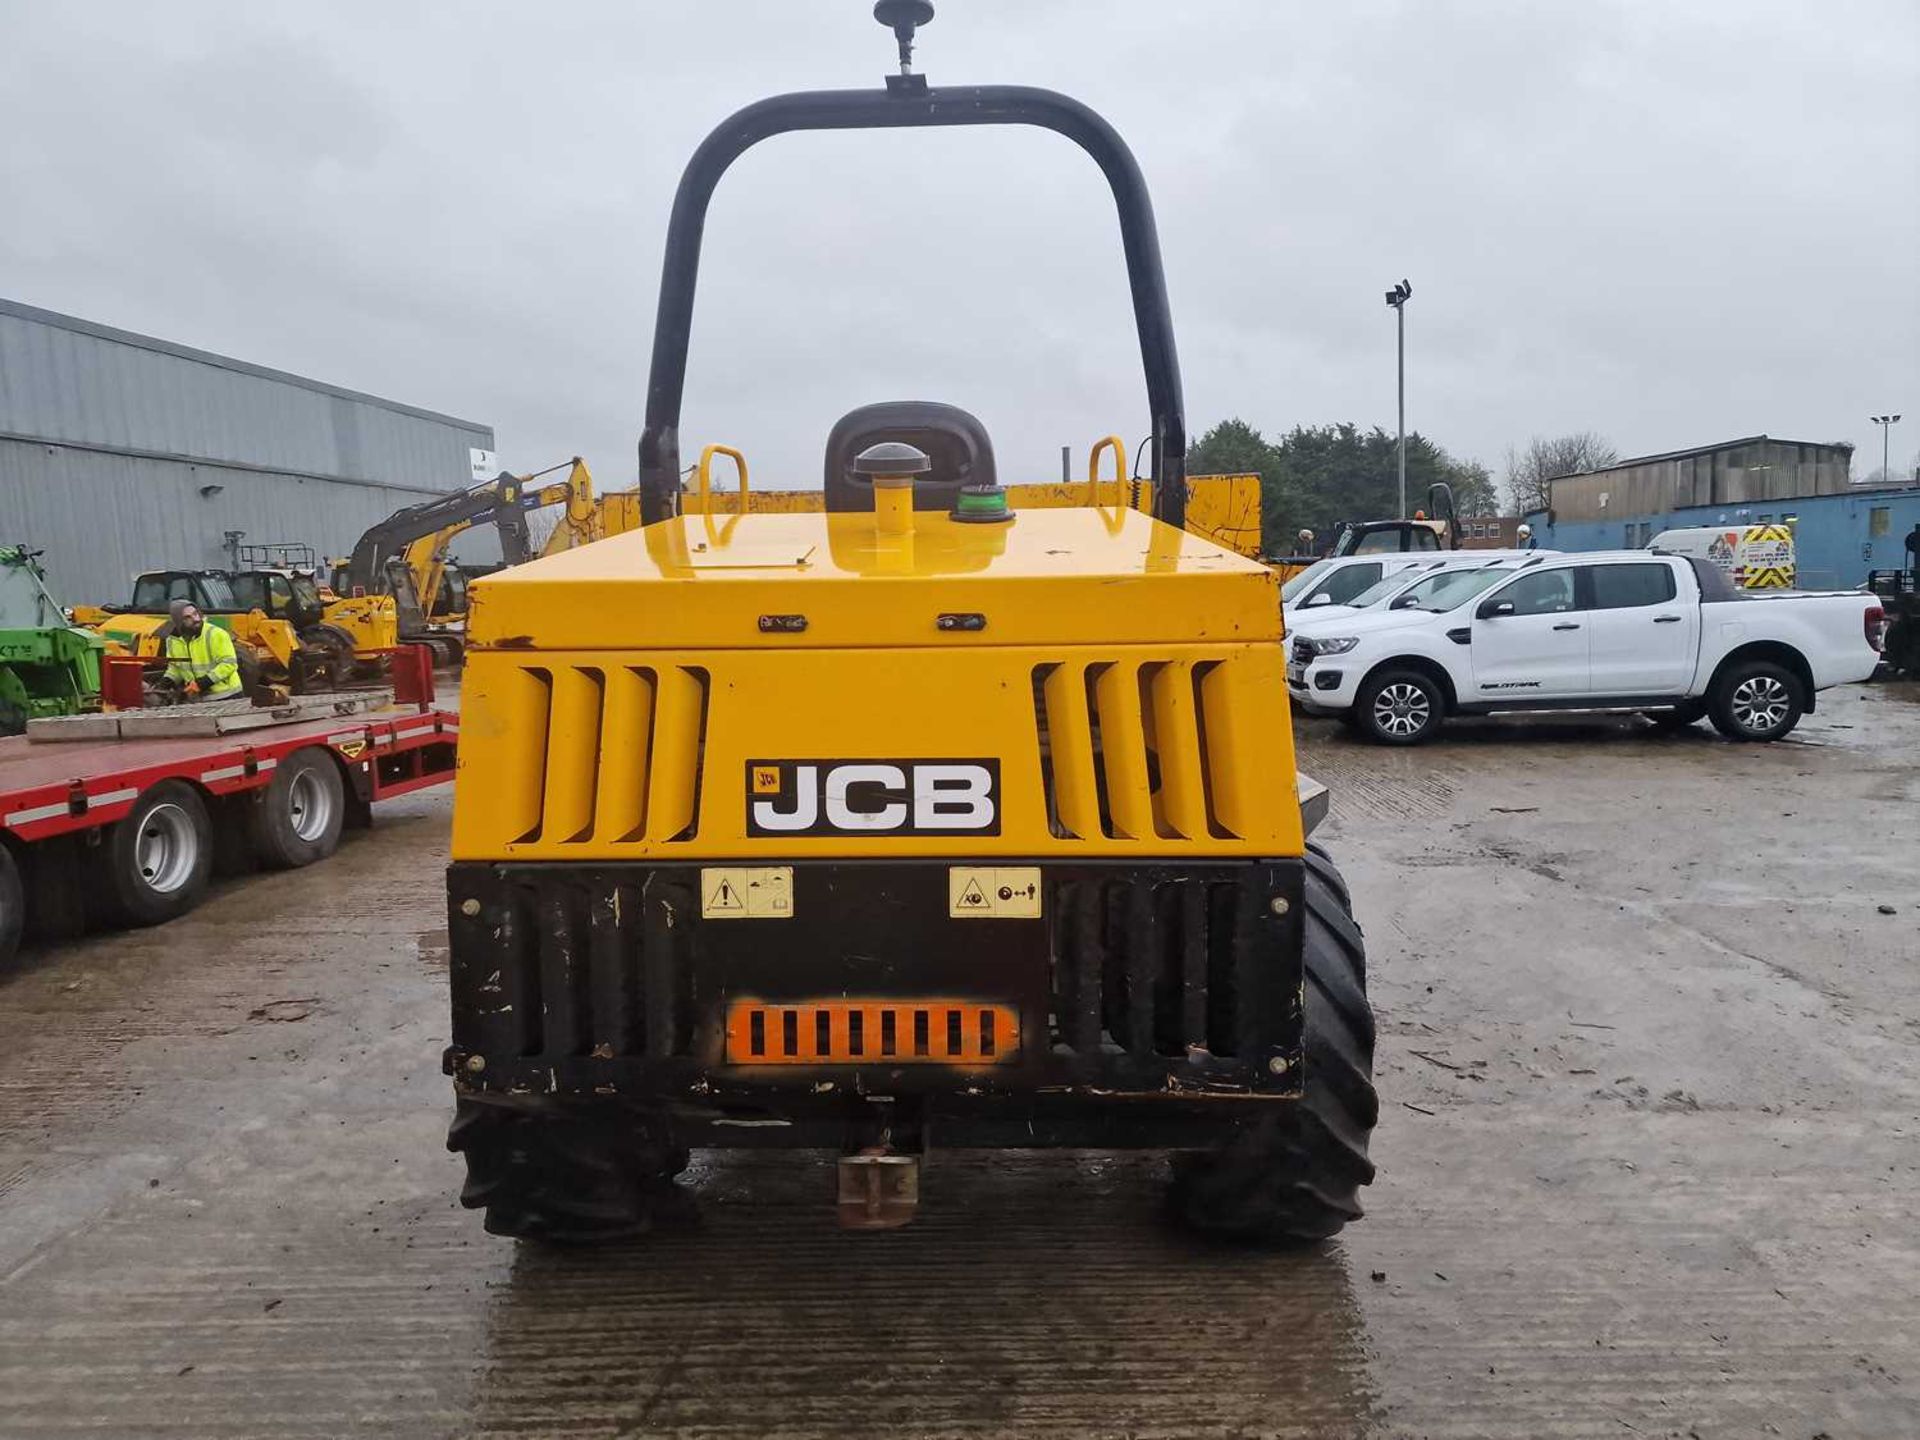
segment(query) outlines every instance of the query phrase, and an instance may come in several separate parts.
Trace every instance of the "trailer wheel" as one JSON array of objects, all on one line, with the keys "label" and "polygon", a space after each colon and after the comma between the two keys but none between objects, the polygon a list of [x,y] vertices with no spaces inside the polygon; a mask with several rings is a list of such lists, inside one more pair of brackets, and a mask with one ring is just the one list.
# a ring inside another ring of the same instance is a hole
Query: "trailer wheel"
[{"label": "trailer wheel", "polygon": [[517,1110],[460,1097],[447,1148],[465,1155],[468,1177],[460,1196],[463,1206],[485,1210],[485,1230],[497,1236],[562,1245],[592,1245],[645,1234],[651,1221],[650,1190],[663,1189],[684,1164],[683,1154],[648,1145],[643,1138],[567,1116]]},{"label": "trailer wheel", "polygon": [[345,788],[340,769],[327,752],[319,747],[307,747],[294,752],[279,764],[272,781],[249,806],[246,819],[250,845],[262,865],[271,869],[299,868],[330,856],[338,846],[346,811]]},{"label": "trailer wheel", "polygon": [[0,969],[6,967],[16,955],[24,926],[25,896],[18,865],[9,846],[0,842]]},{"label": "trailer wheel", "polygon": [[1212,1152],[1176,1154],[1170,1201],[1177,1218],[1195,1229],[1233,1239],[1265,1243],[1318,1241],[1331,1236],[1363,1213],[1357,1192],[1375,1176],[1367,1145],[1379,1111],[1371,1074],[1376,1026],[1366,997],[1364,944],[1347,902],[1345,885],[1323,848],[1314,845],[1306,855],[1304,1092],[1300,1101],[1286,1104],[1280,1113],[1251,1125]]},{"label": "trailer wheel", "polygon": [[1782,738],[1794,729],[1804,709],[1799,680],[1783,667],[1770,661],[1755,660],[1729,666],[1713,682],[1709,700],[1711,718],[1716,729],[1727,738],[1741,741],[1768,742]]},{"label": "trailer wheel", "polygon": [[160,781],[140,796],[126,818],[108,827],[93,855],[97,895],[109,916],[125,925],[147,925],[165,922],[192,909],[204,894],[211,871],[214,847],[212,828],[206,805],[197,791],[181,780]]}]

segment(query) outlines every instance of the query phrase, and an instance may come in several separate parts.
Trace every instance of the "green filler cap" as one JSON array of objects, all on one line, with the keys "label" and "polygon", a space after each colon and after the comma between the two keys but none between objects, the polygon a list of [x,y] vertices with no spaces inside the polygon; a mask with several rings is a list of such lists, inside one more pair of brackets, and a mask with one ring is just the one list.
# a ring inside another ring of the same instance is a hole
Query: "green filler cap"
[{"label": "green filler cap", "polygon": [[950,517],[957,521],[971,523],[1002,523],[1011,521],[1015,516],[1009,507],[1004,488],[997,485],[971,485],[960,488]]}]

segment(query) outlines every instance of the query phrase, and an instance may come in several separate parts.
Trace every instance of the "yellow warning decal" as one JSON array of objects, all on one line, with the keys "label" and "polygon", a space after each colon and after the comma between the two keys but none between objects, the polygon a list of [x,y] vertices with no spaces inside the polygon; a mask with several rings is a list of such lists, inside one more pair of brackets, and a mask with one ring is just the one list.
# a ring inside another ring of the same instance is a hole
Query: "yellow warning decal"
[{"label": "yellow warning decal", "polygon": [[710,920],[739,919],[789,919],[794,912],[792,866],[768,867],[703,867],[700,873],[702,918]]},{"label": "yellow warning decal", "polygon": [[1036,866],[1010,867],[959,867],[949,869],[949,913],[952,918],[1039,918],[1042,914],[1041,869]]}]

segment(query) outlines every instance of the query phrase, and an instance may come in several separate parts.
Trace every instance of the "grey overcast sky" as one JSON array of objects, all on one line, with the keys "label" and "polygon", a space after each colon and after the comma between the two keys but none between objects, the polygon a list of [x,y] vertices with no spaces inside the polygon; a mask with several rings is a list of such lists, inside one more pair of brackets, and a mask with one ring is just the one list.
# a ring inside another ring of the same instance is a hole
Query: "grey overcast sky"
[{"label": "grey overcast sky", "polygon": [[[917,57],[933,83],[1022,82],[1068,90],[1108,115],[1135,148],[1155,197],[1194,433],[1235,414],[1273,433],[1299,423],[1393,424],[1393,333],[1384,288],[1409,276],[1409,425],[1498,471],[1506,447],[1534,435],[1593,428],[1631,455],[1754,433],[1855,444],[1857,479],[1880,464],[1872,413],[1896,409],[1895,468],[1920,454],[1920,5],[1914,0],[1348,0],[942,0]],[[680,165],[705,131],[735,107],[775,90],[877,85],[894,57],[865,0],[550,0],[546,4],[0,0],[0,295],[492,423],[504,462],[523,471],[583,452],[605,489],[632,484],[664,222]],[[689,448],[714,439],[746,448],[760,487],[817,485],[827,429],[852,406],[882,398],[940,398],[976,410],[994,435],[1004,478],[1051,478],[1061,444],[1145,431],[1145,402],[1113,209],[1097,171],[1064,139],[1016,130],[783,137],[749,152],[723,183],[710,218],[683,429]]]}]

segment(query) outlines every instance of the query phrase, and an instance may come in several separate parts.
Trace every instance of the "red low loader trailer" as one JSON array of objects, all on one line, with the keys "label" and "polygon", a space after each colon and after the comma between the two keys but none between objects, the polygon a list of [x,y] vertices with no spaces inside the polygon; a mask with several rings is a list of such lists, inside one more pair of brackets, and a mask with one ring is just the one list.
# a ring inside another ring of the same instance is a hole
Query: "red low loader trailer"
[{"label": "red low loader trailer", "polygon": [[[409,645],[395,653],[393,705],[358,713],[300,717],[216,735],[36,741],[24,736],[0,739],[0,968],[13,958],[24,932],[51,938],[69,937],[95,925],[146,925],[166,921],[195,908],[213,875],[298,867],[326,858],[337,847],[343,828],[370,825],[373,803],[452,780],[460,716],[435,706],[429,651]],[[107,699],[138,706],[138,661],[108,659]]]}]

